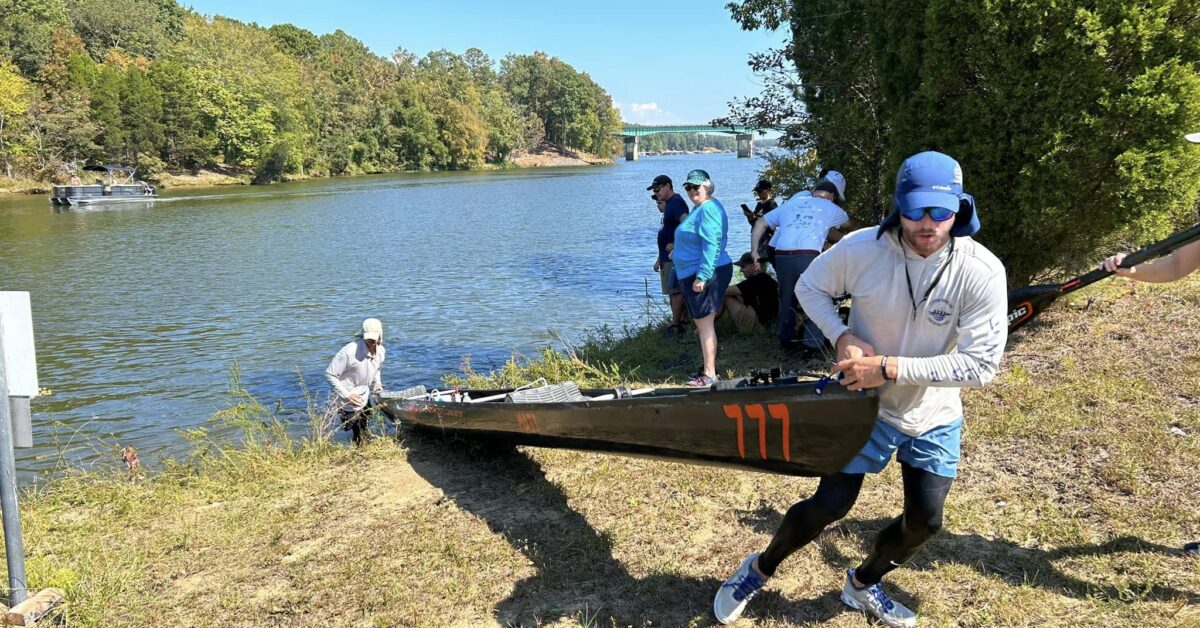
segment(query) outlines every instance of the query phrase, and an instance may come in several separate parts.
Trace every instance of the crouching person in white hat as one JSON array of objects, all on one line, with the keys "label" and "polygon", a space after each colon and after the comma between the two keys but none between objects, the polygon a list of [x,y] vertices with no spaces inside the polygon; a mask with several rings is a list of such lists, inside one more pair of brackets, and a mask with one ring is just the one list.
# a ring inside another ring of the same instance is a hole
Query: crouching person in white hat
[{"label": "crouching person in white hat", "polygon": [[382,392],[381,368],[386,352],[382,342],[382,324],[378,319],[368,318],[362,322],[362,330],[355,340],[342,347],[334,357],[325,371],[325,376],[337,398],[338,412],[343,429],[351,429],[353,442],[357,445],[364,443],[367,433],[367,416],[371,405],[370,392]]}]

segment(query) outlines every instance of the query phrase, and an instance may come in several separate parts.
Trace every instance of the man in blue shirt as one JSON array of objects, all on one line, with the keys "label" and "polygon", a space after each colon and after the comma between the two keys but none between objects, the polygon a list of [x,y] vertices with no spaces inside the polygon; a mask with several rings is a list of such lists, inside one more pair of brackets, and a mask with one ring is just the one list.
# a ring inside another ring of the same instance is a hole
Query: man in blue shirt
[{"label": "man in blue shirt", "polygon": [[669,296],[672,315],[672,322],[668,329],[679,332],[684,331],[683,324],[685,311],[683,298],[674,276],[671,254],[674,246],[675,230],[688,214],[687,203],[674,191],[672,181],[667,175],[657,175],[647,189],[652,192],[652,199],[663,204],[661,208],[662,218],[657,240],[658,244],[658,256],[653,268],[659,272],[662,294]]}]

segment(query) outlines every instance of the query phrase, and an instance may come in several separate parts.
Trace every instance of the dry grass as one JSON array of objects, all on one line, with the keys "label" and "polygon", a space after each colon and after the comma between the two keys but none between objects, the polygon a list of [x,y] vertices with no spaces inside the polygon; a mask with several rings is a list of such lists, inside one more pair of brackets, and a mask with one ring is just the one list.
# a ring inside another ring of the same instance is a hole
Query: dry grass
[{"label": "dry grass", "polygon": [[51,189],[51,184],[30,179],[12,178],[0,176],[0,194],[34,194],[49,193]]},{"label": "dry grass", "polygon": [[[402,442],[381,438],[358,450],[316,439],[297,442],[285,438],[262,408],[245,404],[230,414],[252,434],[242,449],[211,447],[188,464],[153,471],[148,482],[130,483],[117,476],[75,475],[50,483],[23,500],[31,586],[64,586],[72,602],[67,617],[71,625],[589,625],[709,625],[712,594],[745,554],[764,547],[789,504],[813,491],[816,481],[568,451],[498,448],[407,433]],[[1200,563],[1180,556],[1177,546],[1200,536],[1194,484],[1200,455],[1197,377],[1200,373],[1200,280],[1153,288],[1117,280],[1066,301],[1013,338],[1002,377],[991,388],[966,392],[967,424],[962,471],[948,502],[945,528],[909,565],[888,577],[891,592],[919,610],[925,626],[1187,626],[1200,624]],[[843,571],[865,555],[874,533],[900,509],[899,473],[892,468],[869,480],[853,512],[788,561],[748,611],[742,625],[865,626],[868,622],[836,599]],[[531,366],[516,363],[480,382],[568,374],[585,383],[677,380],[697,359],[694,335],[678,341],[645,330],[626,340],[602,333],[579,350],[589,360],[550,354]],[[764,366],[759,355],[773,353],[768,337],[722,338],[722,370]]]},{"label": "dry grass", "polygon": [[201,170],[195,173],[183,173],[179,174],[163,173],[157,175],[155,179],[159,185],[165,188],[186,187],[207,187],[227,185],[248,185],[251,177],[248,175]]}]

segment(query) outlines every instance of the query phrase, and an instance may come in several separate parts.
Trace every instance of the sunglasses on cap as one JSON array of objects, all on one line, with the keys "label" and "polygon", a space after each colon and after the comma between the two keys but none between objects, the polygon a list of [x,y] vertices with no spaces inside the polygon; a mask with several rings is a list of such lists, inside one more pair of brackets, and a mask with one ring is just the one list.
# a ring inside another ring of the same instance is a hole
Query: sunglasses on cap
[{"label": "sunglasses on cap", "polygon": [[911,208],[900,210],[901,215],[906,219],[914,222],[922,220],[927,213],[934,222],[943,222],[955,216],[955,212],[949,209],[942,207],[928,207],[924,208]]}]

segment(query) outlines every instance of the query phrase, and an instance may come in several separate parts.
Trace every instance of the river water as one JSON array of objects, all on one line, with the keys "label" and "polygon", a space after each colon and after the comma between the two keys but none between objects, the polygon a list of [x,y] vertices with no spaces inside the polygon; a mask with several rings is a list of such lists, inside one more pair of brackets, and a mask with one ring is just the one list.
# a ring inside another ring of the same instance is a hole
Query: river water
[{"label": "river water", "polygon": [[245,388],[266,405],[303,409],[303,384],[321,398],[328,390],[321,375],[328,361],[370,315],[384,321],[387,352],[383,383],[390,388],[437,382],[468,356],[477,370],[500,365],[515,352],[530,354],[605,324],[617,327],[645,320],[648,284],[657,312],[663,312],[654,262],[659,214],[644,188],[661,172],[680,182],[690,168],[706,168],[730,217],[730,257],[748,249],[749,229],[737,206],[752,202],[751,190],[763,161],[716,154],[653,157],[606,166],[378,176],[318,180],[269,186],[170,190],[152,204],[55,211],[44,196],[0,196],[0,289],[31,292],[40,385],[53,393],[33,401],[35,448],[18,451],[18,469],[25,480],[68,462],[74,465],[113,465],[119,446],[135,445],[146,462],[188,451],[180,430],[202,426],[213,413],[227,406],[229,373],[236,362]]}]

